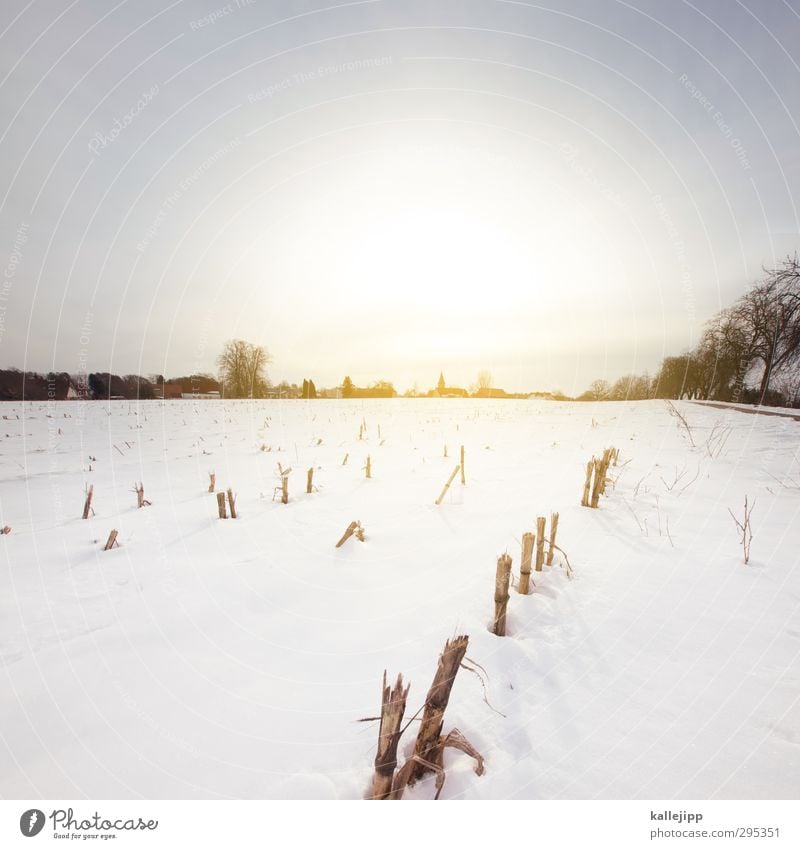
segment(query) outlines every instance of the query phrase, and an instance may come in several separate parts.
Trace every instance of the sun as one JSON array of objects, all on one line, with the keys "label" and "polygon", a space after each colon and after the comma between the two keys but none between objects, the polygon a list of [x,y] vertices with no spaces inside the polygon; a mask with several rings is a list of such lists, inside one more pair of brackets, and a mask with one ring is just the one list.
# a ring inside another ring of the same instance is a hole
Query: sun
[{"label": "sun", "polygon": [[340,271],[343,286],[356,288],[369,299],[395,307],[410,306],[458,315],[479,313],[500,299],[517,301],[532,285],[530,260],[515,242],[494,223],[465,209],[441,206],[424,206],[375,216],[353,242],[353,249]]}]

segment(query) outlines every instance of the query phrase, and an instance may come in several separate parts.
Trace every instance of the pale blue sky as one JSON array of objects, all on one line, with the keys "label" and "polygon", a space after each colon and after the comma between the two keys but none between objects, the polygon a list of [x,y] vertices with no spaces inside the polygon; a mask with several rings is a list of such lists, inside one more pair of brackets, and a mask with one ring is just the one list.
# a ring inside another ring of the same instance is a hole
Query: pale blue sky
[{"label": "pale blue sky", "polygon": [[433,385],[442,367],[451,383],[469,384],[486,367],[505,388],[581,390],[590,379],[649,369],[695,340],[703,322],[779,257],[800,247],[797,201],[800,178],[800,5],[796,0],[757,2],[528,2],[380,0],[326,5],[320,2],[23,2],[13,0],[0,21],[0,206],[3,275],[0,284],[0,366],[176,374],[211,369],[222,342],[233,335],[265,344],[275,357],[269,376],[333,386],[348,372],[357,383],[390,378],[400,387]]}]

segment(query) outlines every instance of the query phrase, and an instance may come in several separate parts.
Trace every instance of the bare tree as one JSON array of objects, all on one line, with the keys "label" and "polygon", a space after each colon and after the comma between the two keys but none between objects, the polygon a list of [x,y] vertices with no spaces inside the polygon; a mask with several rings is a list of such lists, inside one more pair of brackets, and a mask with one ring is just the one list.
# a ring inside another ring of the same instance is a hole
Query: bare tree
[{"label": "bare tree", "polygon": [[647,374],[643,375],[627,375],[618,379],[608,392],[607,397],[611,400],[642,400],[650,398],[652,382]]},{"label": "bare tree", "polygon": [[694,357],[699,373],[699,382],[701,386],[700,397],[725,401],[738,400],[741,396],[746,376],[752,365],[755,356],[754,351],[755,341],[753,332],[742,319],[742,312],[734,307],[722,311],[708,322]]},{"label": "bare tree", "polygon": [[744,393],[746,377],[760,366],[758,400],[762,403],[766,400],[773,378],[784,374],[800,361],[800,261],[796,256],[786,258],[776,269],[766,271],[764,278],[738,299],[733,306],[722,311],[708,323],[693,358],[702,371],[703,397],[721,400],[739,400]]},{"label": "bare tree", "polygon": [[706,374],[713,370],[713,363],[709,370],[707,359],[707,352],[703,352],[699,348],[692,352],[664,358],[658,373],[652,382],[651,396],[660,399],[692,399],[707,398]]},{"label": "bare tree", "polygon": [[737,304],[736,310],[740,320],[753,340],[753,357],[762,364],[763,368],[759,389],[759,401],[764,403],[773,375],[797,361],[800,354],[800,262],[796,256],[787,258],[776,269],[768,271],[764,280],[752,288]]},{"label": "bare tree", "polygon": [[242,340],[228,340],[217,359],[220,379],[224,386],[226,396],[236,398],[261,397],[267,384],[265,369],[271,358],[265,348]]},{"label": "bare tree", "polygon": [[611,386],[606,380],[598,379],[593,381],[592,382],[588,389],[581,397],[581,399],[586,400],[599,401],[608,399],[611,391]]},{"label": "bare tree", "polygon": [[492,387],[492,380],[493,380],[491,372],[487,370],[483,370],[479,372],[477,379],[477,384],[479,389],[488,389]]}]

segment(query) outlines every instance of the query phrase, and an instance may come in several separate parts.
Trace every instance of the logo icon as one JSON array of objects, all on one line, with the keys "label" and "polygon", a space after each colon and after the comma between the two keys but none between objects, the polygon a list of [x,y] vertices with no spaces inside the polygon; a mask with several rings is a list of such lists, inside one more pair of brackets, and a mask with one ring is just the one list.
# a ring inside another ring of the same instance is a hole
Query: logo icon
[{"label": "logo icon", "polygon": [[45,815],[41,810],[33,808],[24,812],[20,818],[20,829],[22,834],[26,836],[31,837],[38,835],[44,826],[45,822]]}]

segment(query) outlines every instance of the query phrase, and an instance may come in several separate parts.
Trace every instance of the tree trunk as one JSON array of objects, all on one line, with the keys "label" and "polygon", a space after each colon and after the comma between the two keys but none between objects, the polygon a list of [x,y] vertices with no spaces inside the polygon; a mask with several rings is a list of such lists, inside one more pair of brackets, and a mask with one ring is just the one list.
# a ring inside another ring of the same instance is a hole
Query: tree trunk
[{"label": "tree trunk", "polygon": [[775,340],[773,340],[770,346],[768,358],[765,358],[765,366],[759,390],[759,403],[764,404],[766,396],[768,392],[772,373],[776,346]]}]

